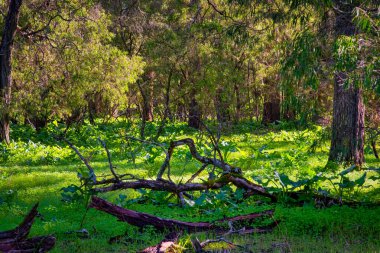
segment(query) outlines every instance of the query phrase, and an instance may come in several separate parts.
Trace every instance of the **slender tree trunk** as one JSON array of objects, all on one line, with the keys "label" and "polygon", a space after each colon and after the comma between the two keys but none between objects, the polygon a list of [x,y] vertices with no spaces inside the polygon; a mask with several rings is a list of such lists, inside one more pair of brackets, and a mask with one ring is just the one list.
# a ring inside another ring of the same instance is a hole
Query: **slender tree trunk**
[{"label": "slender tree trunk", "polygon": [[165,102],[164,107],[165,105],[164,114],[161,123],[154,139],[156,142],[158,139],[161,135],[164,129],[166,122],[166,121],[170,114],[170,97],[171,83],[173,71],[173,69],[171,69],[168,76],[167,84],[165,94]]},{"label": "slender tree trunk", "polygon": [[237,84],[236,83],[234,87],[236,98],[236,106],[235,119],[235,123],[239,123],[241,116],[241,112],[242,106],[240,90]]},{"label": "slender tree trunk", "polygon": [[198,129],[200,129],[201,125],[201,114],[199,105],[197,101],[196,102],[195,94],[193,94],[191,98],[189,106],[188,121],[188,126],[191,127]]},{"label": "slender tree trunk", "polygon": [[[333,111],[332,134],[331,145],[329,157],[329,161],[350,162],[360,165],[364,162],[364,116],[365,108],[363,102],[362,90],[351,83],[347,87],[346,82],[348,79],[348,73],[340,72],[336,72],[334,79],[334,94]],[[334,28],[336,36],[344,35],[347,36],[352,36],[356,34],[356,30],[355,26],[352,22],[353,17],[352,14],[354,7],[346,3],[346,1],[340,0],[335,2],[338,9],[335,14],[335,28]]]},{"label": "slender tree trunk", "polygon": [[219,86],[216,91],[216,97],[214,101],[215,102],[216,114],[218,123],[222,126],[222,128],[226,126],[229,122],[230,120],[229,103],[227,100],[225,92],[223,86]]},{"label": "slender tree trunk", "polygon": [[371,143],[372,149],[374,154],[377,159],[379,159],[379,157],[376,146],[376,140],[372,140]]},{"label": "slender tree trunk", "polygon": [[9,4],[8,12],[5,20],[5,24],[4,29],[2,34],[2,38],[0,46],[0,83],[1,101],[0,130],[0,136],[1,140],[9,144],[10,142],[10,116],[9,114],[11,98],[12,74],[12,70],[11,66],[13,46],[14,37],[16,32],[19,16],[20,8],[22,4],[22,0],[11,0]]},{"label": "slender tree trunk", "polygon": [[140,138],[143,139],[145,138],[145,132],[146,122],[149,121],[153,121],[153,109],[151,106],[151,96],[147,94],[149,93],[144,89],[143,85],[147,83],[142,84],[138,81],[137,80],[137,85],[141,94],[142,98],[142,105],[141,120],[140,134]]}]

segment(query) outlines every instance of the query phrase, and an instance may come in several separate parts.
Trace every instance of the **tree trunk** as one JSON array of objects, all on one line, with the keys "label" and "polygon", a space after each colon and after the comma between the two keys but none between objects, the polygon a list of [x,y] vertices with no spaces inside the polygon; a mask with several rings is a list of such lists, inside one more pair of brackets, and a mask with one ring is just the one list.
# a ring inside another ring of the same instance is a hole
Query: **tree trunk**
[{"label": "tree trunk", "polygon": [[280,100],[277,98],[272,98],[268,101],[264,102],[263,115],[262,124],[266,124],[275,122],[280,120]]},{"label": "tree trunk", "polygon": [[149,121],[153,121],[153,109],[151,106],[151,101],[150,103],[151,98],[148,93],[144,88],[143,85],[146,85],[149,80],[147,81],[145,81],[142,85],[138,80],[137,85],[138,87],[142,97],[142,106],[141,119],[140,134],[140,138],[143,139],[145,138],[145,130],[146,122]]},{"label": "tree trunk", "polygon": [[[348,77],[348,73],[340,72],[336,72],[334,79],[334,94],[333,111],[332,134],[331,145],[329,157],[329,161],[346,162],[351,162],[360,165],[364,162],[364,113],[365,109],[362,96],[362,89],[355,87],[351,82],[346,89],[345,84]],[[335,26],[334,28],[336,36],[344,35],[347,36],[352,36],[356,34],[356,30],[355,26],[352,22],[353,17],[352,14],[354,7],[349,5],[342,0],[336,2],[338,10],[335,14]]]},{"label": "tree trunk", "polygon": [[329,158],[330,161],[346,162],[353,162],[356,164],[361,165],[364,161],[364,112],[365,108],[363,102],[362,93],[361,89],[353,87],[345,88],[344,86],[344,82],[348,75],[344,73],[340,73],[335,75],[334,95],[333,112],[332,133],[332,137]]},{"label": "tree trunk", "polygon": [[194,94],[191,99],[189,106],[188,125],[190,127],[192,127],[196,129],[200,129],[201,125],[201,115],[199,105],[197,101],[196,102],[195,94]]},{"label": "tree trunk", "polygon": [[372,149],[374,154],[377,160],[378,158],[379,160],[379,157],[376,146],[376,140],[373,140],[371,143]]},{"label": "tree trunk", "polygon": [[13,46],[14,37],[16,32],[22,0],[10,0],[9,7],[7,15],[5,19],[5,24],[4,29],[2,34],[2,38],[0,46],[0,86],[2,109],[1,107],[0,132],[0,136],[1,140],[9,144],[10,140],[10,115],[9,115],[11,95],[12,77],[12,73],[11,65]]},{"label": "tree trunk", "polygon": [[[239,85],[235,85],[234,87],[236,99],[236,106],[235,119],[235,123],[239,123],[241,115],[242,104],[241,99],[240,88],[237,86]],[[248,93],[249,95],[249,92]]]},{"label": "tree trunk", "polygon": [[229,103],[226,98],[226,94],[225,94],[223,86],[219,86],[216,91],[216,97],[214,101],[215,101],[216,114],[218,123],[223,127],[224,127],[228,124],[230,120]]}]

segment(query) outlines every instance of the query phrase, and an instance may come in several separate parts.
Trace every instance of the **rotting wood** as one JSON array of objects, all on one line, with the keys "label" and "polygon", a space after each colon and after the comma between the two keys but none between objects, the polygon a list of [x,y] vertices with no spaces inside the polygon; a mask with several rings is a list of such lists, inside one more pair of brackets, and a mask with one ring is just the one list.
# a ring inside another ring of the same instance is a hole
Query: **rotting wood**
[{"label": "rotting wood", "polygon": [[0,232],[0,252],[8,253],[9,252],[25,253],[34,252],[46,252],[53,248],[55,244],[55,237],[51,236],[43,236],[35,237],[27,239],[29,233],[35,219],[38,213],[37,208],[39,203],[37,203],[26,216],[21,224],[12,230]]},{"label": "rotting wood", "polygon": [[162,218],[149,214],[123,208],[113,204],[101,198],[92,195],[91,201],[89,206],[96,209],[110,214],[116,217],[121,221],[126,222],[132,225],[139,227],[152,226],[159,230],[180,231],[195,232],[208,231],[212,230],[217,231],[226,231],[226,223],[231,222],[240,222],[244,221],[251,222],[259,218],[273,215],[274,210],[270,210],[254,213],[227,218],[222,219],[211,222],[188,222]]}]

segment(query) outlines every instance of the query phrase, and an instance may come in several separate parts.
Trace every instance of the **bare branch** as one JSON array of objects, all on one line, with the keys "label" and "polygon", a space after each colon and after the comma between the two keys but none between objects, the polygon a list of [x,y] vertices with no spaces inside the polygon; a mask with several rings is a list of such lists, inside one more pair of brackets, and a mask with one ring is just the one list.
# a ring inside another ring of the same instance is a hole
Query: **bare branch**
[{"label": "bare branch", "polygon": [[108,159],[109,166],[110,170],[114,177],[115,177],[116,181],[120,181],[118,175],[115,173],[113,163],[112,165],[111,155],[107,147],[105,142],[99,138],[98,139],[102,145],[103,147],[106,151]]}]

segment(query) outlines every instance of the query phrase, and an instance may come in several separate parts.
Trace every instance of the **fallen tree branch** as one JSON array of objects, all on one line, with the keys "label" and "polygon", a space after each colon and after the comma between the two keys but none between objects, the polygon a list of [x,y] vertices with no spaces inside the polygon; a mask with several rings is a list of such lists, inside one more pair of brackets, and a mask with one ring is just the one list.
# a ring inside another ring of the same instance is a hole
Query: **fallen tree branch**
[{"label": "fallen tree branch", "polygon": [[14,241],[3,242],[5,243],[0,242],[0,252],[9,253],[31,253],[38,252],[40,253],[47,252],[54,247],[56,239],[52,236],[41,236],[37,237],[32,238],[19,241],[13,240]]},{"label": "fallen tree branch", "polygon": [[90,164],[88,163],[88,159],[85,158],[74,145],[69,140],[62,136],[58,136],[60,137],[54,137],[57,138],[59,140],[61,139],[65,141],[69,146],[70,148],[74,150],[74,151],[77,155],[82,161],[85,165],[89,171],[90,173],[90,178],[92,182],[96,182],[96,176],[94,170]]},{"label": "fallen tree branch", "polygon": [[31,210],[24,219],[22,223],[14,229],[12,230],[0,232],[0,243],[4,242],[7,240],[16,240],[16,241],[25,239],[28,235],[30,231],[32,225],[38,213],[37,209],[38,205],[38,204],[39,203],[35,204]]},{"label": "fallen tree branch", "polygon": [[0,232],[0,252],[13,252],[24,253],[41,252],[41,253],[49,251],[55,244],[55,237],[49,236],[43,236],[26,239],[30,231],[32,225],[38,213],[37,211],[38,203],[37,203],[26,216],[23,221],[19,226],[12,230]]},{"label": "fallen tree branch", "polygon": [[98,139],[102,145],[103,147],[106,151],[108,159],[109,167],[111,172],[116,180],[116,181],[120,181],[118,176],[114,170],[114,167],[112,163],[111,155],[107,147],[105,142],[99,138]]},{"label": "fallen tree branch", "polygon": [[[139,179],[129,174],[121,175],[117,175],[113,168],[110,154],[104,142],[100,141],[106,150],[110,168],[113,178],[106,178],[100,181],[96,179],[93,168],[75,146],[68,140],[63,137],[62,138],[75,152],[84,163],[89,171],[90,177],[87,183],[97,187],[91,188],[95,192],[106,192],[124,189],[149,189],[159,191],[165,191],[173,193],[179,197],[182,202],[184,201],[183,196],[188,196],[187,192],[196,191],[202,191],[212,189],[219,189],[228,184],[232,184],[239,188],[246,190],[246,197],[256,194],[270,198],[274,203],[277,200],[275,196],[267,192],[265,188],[246,179],[242,175],[242,170],[238,167],[233,166],[218,159],[201,156],[198,152],[192,139],[188,138],[176,141],[172,141],[167,151],[162,144],[153,143],[159,146],[164,150],[166,157],[158,173],[156,180]],[[184,145],[188,147],[193,158],[202,163],[202,167],[184,184],[180,183],[177,184],[170,180],[170,161],[175,148]],[[199,183],[191,183],[209,164],[222,170],[221,177]],[[161,178],[167,169],[169,181]],[[127,179],[123,177],[128,175],[130,177]],[[132,139],[132,137],[127,138]]]},{"label": "fallen tree branch", "polygon": [[270,198],[274,202],[276,201],[276,197],[268,192],[264,188],[249,181],[247,179],[236,177],[232,175],[225,175],[220,178],[212,182],[194,183],[176,184],[172,182],[164,180],[147,180],[143,179],[135,181],[116,182],[109,186],[102,187],[98,187],[91,189],[95,192],[107,192],[124,189],[149,189],[159,191],[165,191],[174,193],[177,195],[184,192],[195,191],[200,191],[212,189],[219,189],[228,184],[231,183],[239,188],[244,189],[252,193],[249,196],[254,193]]},{"label": "fallen tree branch", "polygon": [[171,142],[168,150],[166,154],[166,158],[159,171],[157,176],[157,180],[162,179],[162,177],[167,167],[169,166],[170,160],[174,150],[176,147],[185,145],[189,147],[190,152],[193,157],[194,158],[203,164],[213,165],[218,168],[222,169],[224,174],[231,173],[242,174],[242,170],[238,167],[233,166],[226,163],[218,159],[214,158],[210,158],[202,156],[199,154],[196,148],[193,140],[189,138],[188,138],[180,140],[174,141]]},{"label": "fallen tree branch", "polygon": [[213,222],[188,222],[176,220],[168,219],[161,218],[150,214],[144,213],[122,208],[96,196],[92,196],[91,201],[89,207],[108,213],[116,217],[121,221],[126,222],[132,225],[139,227],[144,227],[149,225],[154,227],[159,230],[180,231],[197,232],[213,230],[220,231],[225,231],[226,223],[231,222],[235,222],[246,221],[250,222],[256,219],[267,216],[272,216],[274,211],[275,210],[269,210],[261,212],[221,219]]}]

